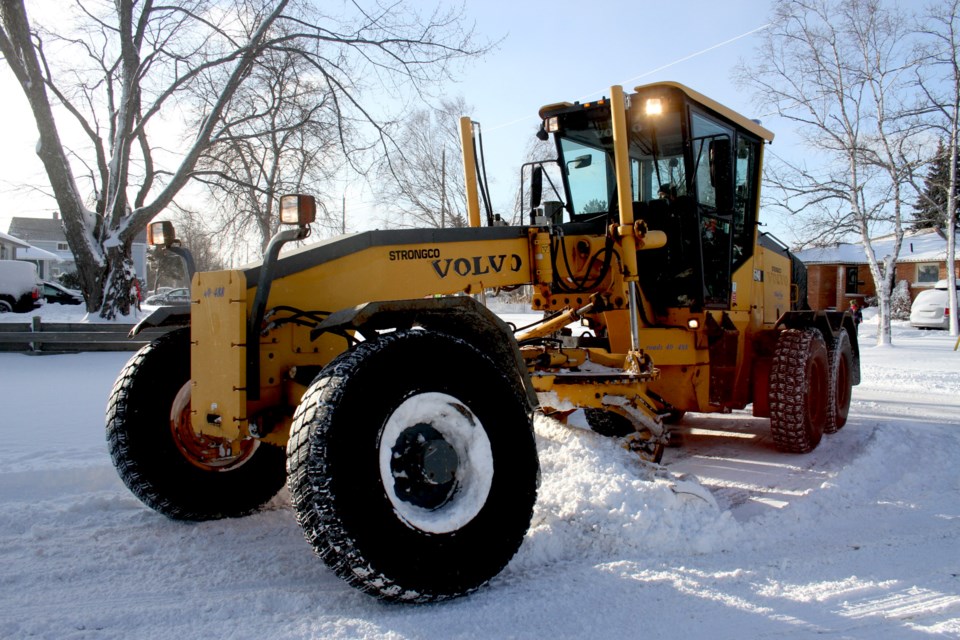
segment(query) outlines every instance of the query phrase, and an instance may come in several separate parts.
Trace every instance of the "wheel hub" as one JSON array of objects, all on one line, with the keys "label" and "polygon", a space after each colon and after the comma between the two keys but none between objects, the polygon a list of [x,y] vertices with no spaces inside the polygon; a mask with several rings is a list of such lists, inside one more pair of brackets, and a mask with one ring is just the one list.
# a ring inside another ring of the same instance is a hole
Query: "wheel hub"
[{"label": "wheel hub", "polygon": [[385,494],[398,516],[412,528],[433,533],[445,533],[457,530],[477,516],[484,506],[492,484],[493,466],[492,448],[484,428],[475,414],[460,400],[450,395],[436,392],[424,392],[407,397],[387,419],[380,436],[379,451],[380,472]]},{"label": "wheel hub", "polygon": [[237,445],[223,438],[196,433],[191,424],[191,382],[187,381],[179,391],[171,407],[170,424],[174,442],[185,459],[195,466],[204,470],[217,472],[231,470],[245,463],[253,454],[260,442],[251,438],[243,440]]},{"label": "wheel hub", "polygon": [[400,499],[425,509],[436,509],[445,503],[455,487],[456,473],[459,461],[456,451],[452,445],[443,438],[442,434],[430,425],[421,423],[402,432],[392,450],[391,473],[394,477],[396,494]]}]

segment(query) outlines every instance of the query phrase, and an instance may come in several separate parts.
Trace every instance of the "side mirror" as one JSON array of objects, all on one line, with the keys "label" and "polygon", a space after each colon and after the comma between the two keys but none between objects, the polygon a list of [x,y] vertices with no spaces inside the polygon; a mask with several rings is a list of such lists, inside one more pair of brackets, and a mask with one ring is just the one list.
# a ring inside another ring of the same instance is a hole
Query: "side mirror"
[{"label": "side mirror", "polygon": [[531,184],[531,209],[535,209],[540,206],[542,199],[543,169],[541,165],[537,165],[532,169]]},{"label": "side mirror", "polygon": [[588,154],[584,154],[586,155],[579,156],[567,163],[568,173],[570,168],[579,169],[588,167],[592,165],[592,155]]},{"label": "side mirror", "polygon": [[316,205],[314,196],[296,194],[280,196],[280,217],[281,223],[291,225],[296,225],[300,227],[305,227],[314,222],[316,214]]}]

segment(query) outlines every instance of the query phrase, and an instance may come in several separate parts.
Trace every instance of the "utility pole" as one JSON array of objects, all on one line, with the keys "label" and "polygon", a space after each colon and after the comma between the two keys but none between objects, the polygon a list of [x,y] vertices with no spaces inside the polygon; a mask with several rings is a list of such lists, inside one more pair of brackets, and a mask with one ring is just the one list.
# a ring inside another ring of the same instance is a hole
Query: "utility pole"
[{"label": "utility pole", "polygon": [[442,151],[441,184],[441,207],[440,228],[445,228],[446,193],[445,179],[446,171],[446,165],[445,161],[446,153],[445,147]]}]

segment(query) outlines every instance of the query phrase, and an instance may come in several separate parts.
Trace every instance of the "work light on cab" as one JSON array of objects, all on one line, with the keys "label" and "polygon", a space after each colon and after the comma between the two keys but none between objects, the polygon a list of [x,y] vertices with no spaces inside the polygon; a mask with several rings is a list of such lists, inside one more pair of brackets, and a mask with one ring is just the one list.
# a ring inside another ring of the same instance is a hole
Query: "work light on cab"
[{"label": "work light on cab", "polygon": [[167,247],[171,246],[176,239],[175,229],[171,221],[158,221],[150,224],[147,228],[147,241],[149,246],[162,246]]},{"label": "work light on cab", "polygon": [[280,219],[283,224],[294,225],[304,227],[315,221],[316,208],[315,197],[308,195],[292,194],[281,196],[280,202]]}]

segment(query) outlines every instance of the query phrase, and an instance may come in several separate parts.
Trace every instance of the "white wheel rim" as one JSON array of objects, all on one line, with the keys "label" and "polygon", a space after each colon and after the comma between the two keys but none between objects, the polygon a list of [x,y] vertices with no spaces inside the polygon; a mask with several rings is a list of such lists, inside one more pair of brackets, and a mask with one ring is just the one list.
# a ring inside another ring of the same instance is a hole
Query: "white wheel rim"
[{"label": "white wheel rim", "polygon": [[[482,509],[487,500],[492,483],[493,471],[493,457],[489,439],[483,426],[471,410],[455,397],[443,393],[429,392],[414,395],[406,399],[391,415],[384,425],[379,444],[379,465],[381,478],[386,494],[398,516],[409,526],[415,529],[436,534],[456,531],[471,521]],[[427,429],[443,438],[437,441],[451,462],[447,471],[453,478],[442,486],[450,487],[438,505],[432,508],[417,505],[404,497],[404,482],[410,483],[406,471],[398,471],[399,451],[412,436],[417,444],[423,444],[423,438],[415,435],[417,429]]]}]

